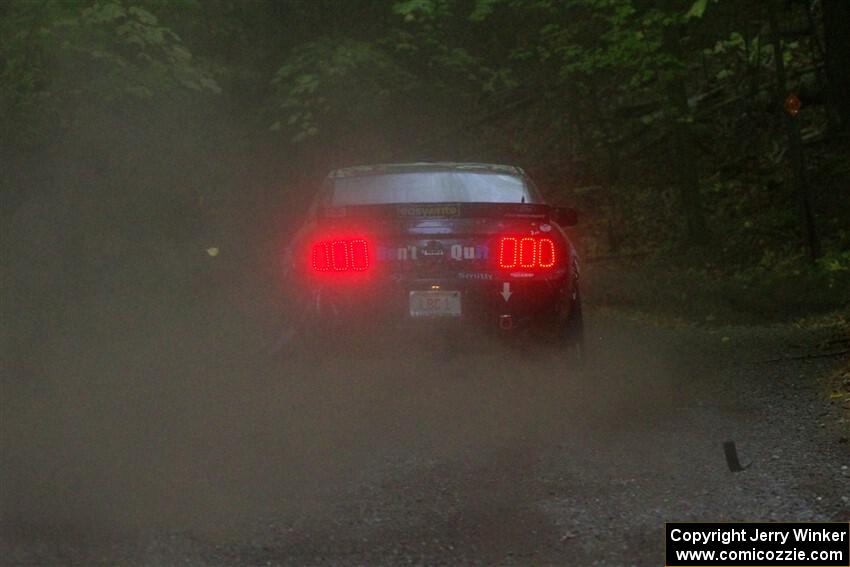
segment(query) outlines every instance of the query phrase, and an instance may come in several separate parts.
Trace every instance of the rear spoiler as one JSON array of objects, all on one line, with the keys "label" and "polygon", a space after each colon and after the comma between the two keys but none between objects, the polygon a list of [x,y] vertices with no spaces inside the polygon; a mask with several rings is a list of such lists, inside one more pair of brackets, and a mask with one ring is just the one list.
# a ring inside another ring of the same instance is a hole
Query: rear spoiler
[{"label": "rear spoiler", "polygon": [[327,206],[320,209],[320,216],[327,218],[351,218],[364,216],[402,219],[439,218],[472,218],[476,217],[542,219],[548,218],[551,208],[544,204],[481,203],[406,203],[402,204],[392,204],[345,206]]}]

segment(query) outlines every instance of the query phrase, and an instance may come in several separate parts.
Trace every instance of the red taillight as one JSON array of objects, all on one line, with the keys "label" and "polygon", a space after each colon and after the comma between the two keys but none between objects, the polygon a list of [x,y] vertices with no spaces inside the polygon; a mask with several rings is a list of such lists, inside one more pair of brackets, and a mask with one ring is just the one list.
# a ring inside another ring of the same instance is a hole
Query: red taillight
[{"label": "red taillight", "polygon": [[354,271],[366,271],[369,267],[369,255],[367,242],[363,239],[355,239],[350,241],[350,249],[351,269]]},{"label": "red taillight", "polygon": [[311,266],[314,272],[363,272],[369,269],[370,264],[368,245],[365,239],[359,238],[353,239],[337,239],[317,242],[313,244],[311,252]]},{"label": "red taillight", "polygon": [[539,239],[537,257],[538,265],[542,268],[552,268],[555,264],[556,258],[554,240],[547,238]]},{"label": "red taillight", "polygon": [[518,238],[507,237],[500,240],[499,249],[499,268],[509,268],[516,267],[518,253],[517,249],[518,245]]},{"label": "red taillight", "polygon": [[543,269],[552,268],[556,262],[556,249],[554,241],[550,238],[516,237],[502,237],[499,243],[499,267],[503,269]]},{"label": "red taillight", "polygon": [[311,256],[311,264],[314,271],[324,272],[330,270],[331,262],[330,247],[327,242],[321,242],[313,245]]}]

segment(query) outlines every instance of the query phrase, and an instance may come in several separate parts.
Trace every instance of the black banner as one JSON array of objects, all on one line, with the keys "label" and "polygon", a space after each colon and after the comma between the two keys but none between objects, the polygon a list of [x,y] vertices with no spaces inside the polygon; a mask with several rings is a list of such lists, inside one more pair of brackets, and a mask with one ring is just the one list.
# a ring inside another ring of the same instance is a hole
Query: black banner
[{"label": "black banner", "polygon": [[831,567],[850,567],[850,524],[846,523],[666,523],[666,551],[665,566],[670,567],[731,566],[737,567],[806,566]]}]

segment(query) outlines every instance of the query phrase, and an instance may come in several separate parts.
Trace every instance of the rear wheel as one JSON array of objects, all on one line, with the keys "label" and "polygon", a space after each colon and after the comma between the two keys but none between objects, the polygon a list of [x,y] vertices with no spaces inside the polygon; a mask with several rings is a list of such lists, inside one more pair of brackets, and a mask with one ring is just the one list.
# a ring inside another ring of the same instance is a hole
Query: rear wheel
[{"label": "rear wheel", "polygon": [[553,324],[549,328],[546,341],[557,352],[562,353],[566,351],[569,357],[579,360],[583,357],[584,337],[584,322],[581,297],[577,275],[574,273],[571,283],[562,290],[554,316]]}]

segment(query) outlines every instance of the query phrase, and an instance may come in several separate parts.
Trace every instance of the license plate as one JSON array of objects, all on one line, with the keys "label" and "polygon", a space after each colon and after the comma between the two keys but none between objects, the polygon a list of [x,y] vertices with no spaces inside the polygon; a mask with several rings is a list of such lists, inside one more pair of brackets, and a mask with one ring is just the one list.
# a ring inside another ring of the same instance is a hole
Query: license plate
[{"label": "license plate", "polygon": [[413,317],[456,317],[461,315],[461,296],[459,291],[411,291],[409,295],[409,303],[410,315]]}]

